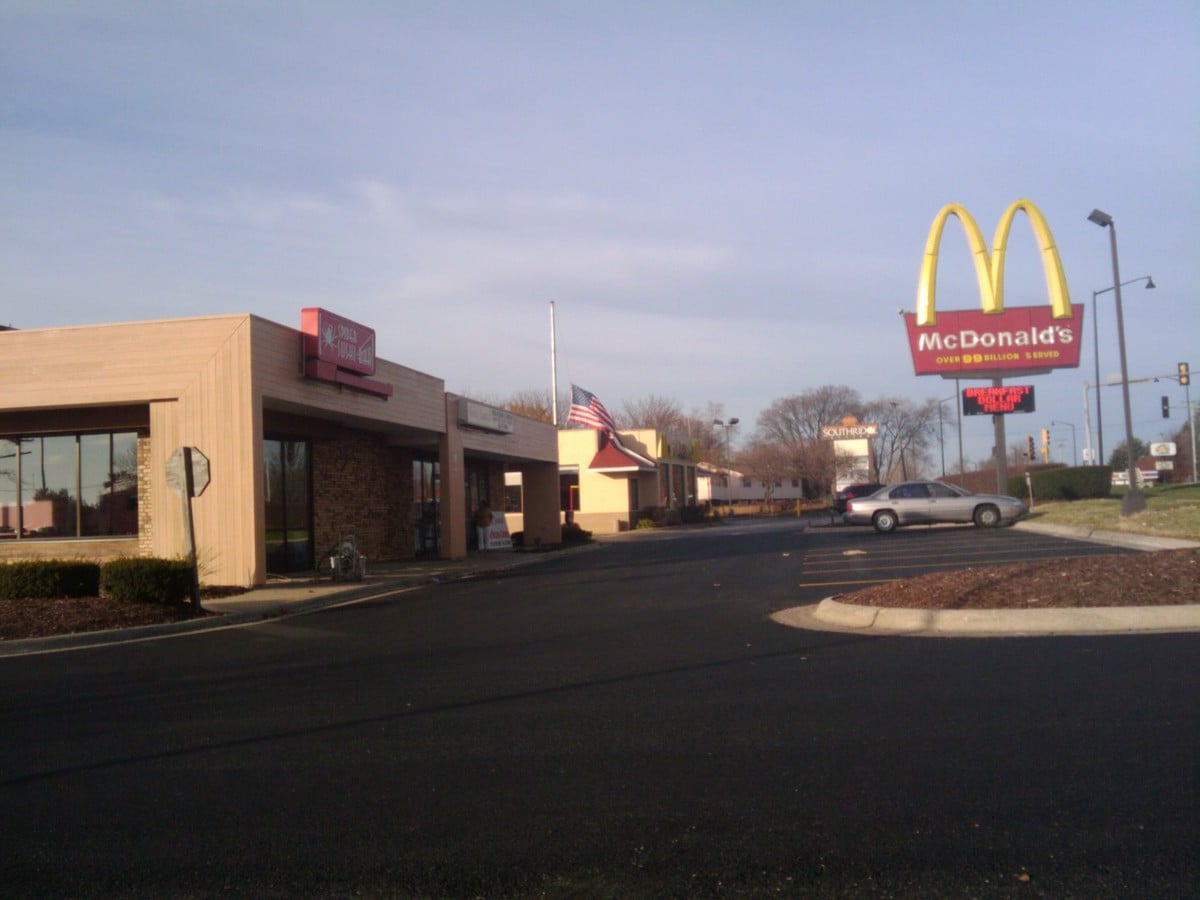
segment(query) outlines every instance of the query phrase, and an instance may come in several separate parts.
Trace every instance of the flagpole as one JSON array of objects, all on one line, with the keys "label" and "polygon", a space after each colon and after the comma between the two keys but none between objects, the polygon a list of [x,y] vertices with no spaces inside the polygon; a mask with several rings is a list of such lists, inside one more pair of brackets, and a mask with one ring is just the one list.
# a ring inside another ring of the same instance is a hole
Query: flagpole
[{"label": "flagpole", "polygon": [[550,301],[550,318],[551,332],[550,337],[551,359],[551,395],[550,399],[552,422],[556,429],[558,425],[557,408],[557,383],[556,350],[555,305],[555,301]]}]

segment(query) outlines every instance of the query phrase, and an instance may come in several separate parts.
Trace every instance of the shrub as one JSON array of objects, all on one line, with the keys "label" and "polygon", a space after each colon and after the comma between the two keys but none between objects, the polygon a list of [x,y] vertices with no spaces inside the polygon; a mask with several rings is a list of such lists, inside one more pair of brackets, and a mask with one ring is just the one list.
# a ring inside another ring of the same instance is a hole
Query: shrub
[{"label": "shrub", "polygon": [[123,558],[106,562],[100,569],[100,596],[118,601],[151,602],[170,604],[190,602],[192,585],[192,565],[188,559],[135,558]]},{"label": "shrub", "polygon": [[636,527],[638,530],[651,529],[658,527],[656,522],[650,518],[642,518],[638,520]]},{"label": "shrub", "polygon": [[[1107,466],[1087,466],[1081,467],[1048,469],[1031,473],[1034,501],[1091,499],[1109,497],[1111,492],[1111,468]],[[1028,492],[1023,476],[1013,476],[1008,479],[1007,490],[1013,496],[1027,498]]]},{"label": "shrub", "polygon": [[570,522],[562,525],[562,540],[564,544],[586,542],[590,540],[592,536],[592,532],[585,530],[576,523]]},{"label": "shrub", "polygon": [[642,520],[648,520],[657,525],[661,515],[661,509],[654,506],[643,506],[638,509],[636,513],[636,519],[639,523]]},{"label": "shrub", "polygon": [[0,565],[0,599],[87,597],[97,596],[99,587],[100,567],[98,563],[76,560],[38,560],[34,561],[19,561]]}]

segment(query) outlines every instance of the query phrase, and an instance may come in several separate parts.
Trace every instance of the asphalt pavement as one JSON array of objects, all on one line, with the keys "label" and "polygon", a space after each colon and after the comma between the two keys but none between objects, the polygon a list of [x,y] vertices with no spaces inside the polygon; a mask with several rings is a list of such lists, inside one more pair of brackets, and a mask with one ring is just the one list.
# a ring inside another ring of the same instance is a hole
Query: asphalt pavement
[{"label": "asphalt pavement", "polygon": [[[81,648],[217,628],[236,627],[446,582],[498,575],[506,571],[578,553],[602,550],[611,538],[601,537],[594,542],[553,551],[530,552],[515,550],[475,552],[460,560],[419,559],[370,564],[364,579],[339,581],[318,576],[274,577],[266,585],[239,594],[203,600],[204,609],[217,615],[175,623],[12,641],[0,642],[0,657]],[[1200,631],[1200,604],[1159,607],[947,611],[882,608],[845,604],[829,597],[821,602],[779,611],[771,618],[784,626],[826,631],[951,637]],[[1012,527],[1039,533],[1143,551],[1200,547],[1199,542],[1023,522]],[[813,528],[836,527],[839,520],[822,514],[806,518],[804,525]],[[611,539],[635,540],[652,532],[618,534]]]}]

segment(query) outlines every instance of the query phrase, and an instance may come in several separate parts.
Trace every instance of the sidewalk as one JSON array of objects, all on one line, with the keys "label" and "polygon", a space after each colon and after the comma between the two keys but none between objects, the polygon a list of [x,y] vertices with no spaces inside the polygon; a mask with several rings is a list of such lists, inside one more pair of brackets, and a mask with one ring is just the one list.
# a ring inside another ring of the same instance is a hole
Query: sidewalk
[{"label": "sidewalk", "polygon": [[194,631],[229,627],[318,609],[421,586],[500,574],[510,570],[600,548],[604,544],[592,543],[543,552],[528,552],[512,550],[476,552],[463,559],[416,559],[375,564],[370,562],[363,581],[334,581],[328,577],[302,576],[290,578],[272,577],[266,585],[229,596],[205,598],[202,602],[203,609],[218,615],[166,624],[0,642],[0,657],[97,646],[125,641],[147,639]]},{"label": "sidewalk", "polygon": [[[421,559],[369,564],[364,581],[335,582],[327,577],[272,578],[266,585],[226,597],[204,599],[202,606],[216,616],[175,623],[0,643],[0,657],[81,648],[208,629],[229,627],[318,609],[427,585],[501,574],[512,569],[604,547],[607,541],[601,541],[545,552],[499,551],[477,552],[459,560]],[[771,617],[783,625],[820,630],[920,635],[970,636],[1008,634],[1066,634],[1177,630],[1200,631],[1200,605],[1151,608],[1142,607],[1074,610],[1009,610],[977,611],[883,610],[873,607],[853,606],[828,599],[819,604],[782,610]],[[1073,539],[1146,550],[1198,547],[1198,542],[1021,522],[1013,527]],[[831,516],[805,516],[801,521],[805,528],[833,527],[838,523]],[[634,531],[618,537],[638,536]]]}]

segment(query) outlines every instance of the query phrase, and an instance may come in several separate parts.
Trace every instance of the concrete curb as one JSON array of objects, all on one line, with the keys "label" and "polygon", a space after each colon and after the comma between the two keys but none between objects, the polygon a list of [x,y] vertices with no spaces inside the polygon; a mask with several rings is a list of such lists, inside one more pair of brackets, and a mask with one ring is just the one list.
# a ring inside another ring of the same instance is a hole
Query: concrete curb
[{"label": "concrete curb", "polygon": [[1183,539],[1060,525],[1025,521],[1016,523],[1013,527],[1017,529],[1066,538],[1142,550],[1189,549],[1200,548],[1200,542]]},{"label": "concrete curb", "polygon": [[1093,607],[1072,609],[984,610],[932,610],[874,607],[840,603],[834,598],[827,598],[818,604],[784,610],[772,615],[774,621],[793,627],[897,635],[958,637],[967,636],[1011,636],[1150,633],[1200,631],[1200,604],[1127,607]]},{"label": "concrete curb", "polygon": [[[932,610],[875,607],[841,603],[829,597],[819,603],[782,610],[771,615],[771,620],[790,627],[840,632],[933,637],[1034,636],[1186,632],[1200,631],[1200,604],[1124,607],[1093,607],[1068,609],[984,610]],[[1171,538],[1022,521],[1015,528],[1049,535],[1145,551],[1198,548],[1200,542]]]}]

